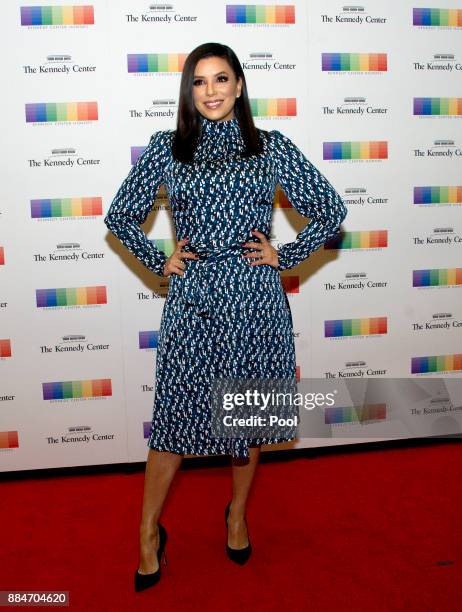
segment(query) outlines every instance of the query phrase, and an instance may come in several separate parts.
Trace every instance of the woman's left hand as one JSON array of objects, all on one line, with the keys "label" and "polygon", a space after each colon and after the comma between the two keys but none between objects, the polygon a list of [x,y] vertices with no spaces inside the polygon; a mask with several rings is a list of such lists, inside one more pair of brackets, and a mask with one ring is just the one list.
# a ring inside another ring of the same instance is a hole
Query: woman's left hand
[{"label": "woman's left hand", "polygon": [[264,234],[256,230],[252,230],[251,233],[256,235],[260,240],[262,242],[247,242],[242,244],[243,247],[258,249],[259,253],[251,252],[253,253],[243,253],[242,257],[250,259],[255,258],[259,258],[254,261],[248,261],[247,263],[252,266],[257,265],[268,264],[276,268],[277,268],[279,264],[277,251],[270,243]]}]

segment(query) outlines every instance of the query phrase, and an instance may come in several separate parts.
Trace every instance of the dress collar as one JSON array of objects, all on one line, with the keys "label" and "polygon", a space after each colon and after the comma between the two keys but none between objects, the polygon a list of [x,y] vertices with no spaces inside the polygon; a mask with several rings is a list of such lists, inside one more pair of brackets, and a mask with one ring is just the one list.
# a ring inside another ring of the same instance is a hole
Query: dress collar
[{"label": "dress collar", "polygon": [[239,121],[236,117],[232,119],[221,121],[207,119],[207,118],[201,115],[200,120],[202,128],[202,132],[206,134],[211,135],[234,134],[238,135],[240,131]]},{"label": "dress collar", "polygon": [[221,160],[239,156],[244,148],[244,142],[242,136],[238,119],[236,117],[232,119],[223,121],[210,120],[200,115],[201,133],[199,141],[194,153],[194,160],[198,162],[217,160]]}]

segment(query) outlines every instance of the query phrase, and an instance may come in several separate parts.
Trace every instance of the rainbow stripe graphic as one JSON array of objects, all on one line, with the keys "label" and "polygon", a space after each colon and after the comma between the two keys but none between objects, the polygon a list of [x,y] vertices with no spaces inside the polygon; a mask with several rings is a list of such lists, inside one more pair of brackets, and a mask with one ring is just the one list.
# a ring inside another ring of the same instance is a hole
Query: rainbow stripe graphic
[{"label": "rainbow stripe graphic", "polygon": [[5,264],[5,260],[4,247],[2,246],[0,246],[0,265],[4,265]]},{"label": "rainbow stripe graphic", "polygon": [[369,318],[336,320],[325,320],[325,337],[334,337],[372,335],[385,334],[387,333],[387,317],[373,317]]},{"label": "rainbow stripe graphic", "polygon": [[387,71],[387,53],[322,53],[322,71],[352,71],[375,72],[382,72]]},{"label": "rainbow stripe graphic", "polygon": [[435,269],[413,270],[413,287],[445,286],[462,285],[462,268],[453,268],[451,269]]},{"label": "rainbow stripe graphic", "polygon": [[451,355],[429,356],[417,357],[413,357],[411,361],[411,373],[415,374],[420,373],[425,373],[449,371],[458,371],[462,370],[462,354],[453,354]]},{"label": "rainbow stripe graphic", "polygon": [[420,186],[418,187],[414,187],[414,204],[436,204],[449,203],[462,204],[462,186]]},{"label": "rainbow stripe graphic", "polygon": [[43,400],[66,399],[108,396],[112,396],[112,388],[111,379],[93,379],[88,380],[64,381],[42,383]]},{"label": "rainbow stripe graphic", "polygon": [[326,242],[324,248],[328,250],[339,249],[367,249],[384,248],[388,246],[388,230],[372,230],[368,231],[359,231],[341,232],[336,236]]},{"label": "rainbow stripe graphic", "polygon": [[323,160],[341,160],[364,159],[388,159],[388,141],[343,141],[338,142],[323,142]]},{"label": "rainbow stripe graphic", "polygon": [[167,238],[163,239],[155,239],[150,242],[153,242],[156,247],[162,251],[168,256],[172,255],[174,251],[176,245],[175,240],[174,240],[170,238]]},{"label": "rainbow stripe graphic", "polygon": [[413,25],[418,26],[445,26],[462,27],[462,9],[425,8],[413,8]]},{"label": "rainbow stripe graphic", "polygon": [[413,105],[413,114],[421,116],[423,115],[450,116],[458,116],[462,115],[462,98],[414,98]]},{"label": "rainbow stripe graphic", "polygon": [[31,211],[31,218],[37,218],[66,217],[95,216],[102,215],[102,197],[79,197],[77,198],[34,199],[30,201]]},{"label": "rainbow stripe graphic", "polygon": [[61,25],[90,25],[94,24],[94,7],[91,5],[68,5],[66,6],[28,6],[20,7],[21,21],[21,25],[26,26]]},{"label": "rainbow stripe graphic", "polygon": [[134,165],[137,161],[138,159],[147,147],[147,145],[143,146],[132,146],[131,149],[131,164]]},{"label": "rainbow stripe graphic", "polygon": [[11,357],[12,354],[11,349],[11,341],[8,337],[7,339],[0,339],[0,357]]},{"label": "rainbow stripe graphic", "polygon": [[60,288],[40,289],[36,289],[36,301],[37,307],[48,307],[69,306],[82,305],[107,304],[106,286],[90,286],[88,287]]},{"label": "rainbow stripe graphic", "polygon": [[89,102],[35,103],[28,103],[25,105],[26,123],[43,122],[56,122],[61,121],[65,122],[82,121],[94,121],[98,120],[98,104],[94,101]]},{"label": "rainbow stripe graphic", "polygon": [[241,4],[239,5],[226,5],[226,23],[237,24],[295,24],[295,5],[247,5]]},{"label": "rainbow stripe graphic", "polygon": [[284,292],[287,293],[299,293],[299,275],[289,275],[287,276],[281,276],[281,280]]},{"label": "rainbow stripe graphic", "polygon": [[287,116],[297,116],[296,98],[255,98],[250,100],[251,112],[254,117],[264,117]]},{"label": "rainbow stripe graphic", "polygon": [[18,448],[19,446],[18,435],[18,431],[0,431],[0,449],[13,448]]},{"label": "rainbow stripe graphic", "polygon": [[159,330],[153,330],[149,331],[139,331],[139,348],[142,349],[153,348],[157,348],[158,344]]},{"label": "rainbow stripe graphic", "polygon": [[152,53],[148,54],[127,54],[127,67],[129,73],[144,73],[151,72],[155,73],[160,72],[182,72],[187,55],[184,53],[173,53],[169,54],[165,53]]},{"label": "rainbow stripe graphic", "polygon": [[278,208],[292,208],[292,205],[284,192],[279,185],[276,187],[274,201],[274,206]]},{"label": "rainbow stripe graphic", "polygon": [[324,412],[325,416],[325,423],[328,424],[361,423],[369,421],[383,420],[386,419],[386,404],[383,403],[379,404],[372,404],[360,406],[332,407],[326,407]]}]

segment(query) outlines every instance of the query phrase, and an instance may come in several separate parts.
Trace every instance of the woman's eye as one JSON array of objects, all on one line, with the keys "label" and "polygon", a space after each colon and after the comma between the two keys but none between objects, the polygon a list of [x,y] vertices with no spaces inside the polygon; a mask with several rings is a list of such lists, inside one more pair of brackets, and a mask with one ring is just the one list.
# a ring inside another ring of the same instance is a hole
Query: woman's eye
[{"label": "woman's eye", "polygon": [[[226,82],[229,80],[228,76],[224,75],[220,75],[217,79],[218,82]],[[203,79],[197,79],[193,80],[193,85],[195,86],[199,86],[203,84],[204,83]]]}]

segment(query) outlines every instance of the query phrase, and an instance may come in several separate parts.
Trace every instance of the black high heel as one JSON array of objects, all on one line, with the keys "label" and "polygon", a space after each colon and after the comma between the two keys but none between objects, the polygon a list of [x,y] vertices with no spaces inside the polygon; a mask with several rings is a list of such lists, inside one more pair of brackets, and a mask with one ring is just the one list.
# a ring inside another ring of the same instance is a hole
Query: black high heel
[{"label": "black high heel", "polygon": [[[252,549],[249,536],[248,537],[249,543],[246,548],[238,549],[231,548],[228,544],[228,518],[231,502],[231,500],[226,507],[225,512],[225,522],[227,530],[226,551],[229,559],[241,565],[245,564],[252,553]],[[246,518],[244,519],[246,524],[246,528],[247,526]]]},{"label": "black high heel", "polygon": [[167,539],[167,533],[164,527],[158,522],[159,538],[159,546],[157,552],[157,556],[159,564],[159,568],[154,572],[146,574],[140,574],[137,568],[134,578],[135,591],[142,591],[156,584],[160,580],[161,574],[161,569],[160,562],[162,555],[164,560],[164,565],[167,565],[167,562],[165,550],[165,546]]}]

